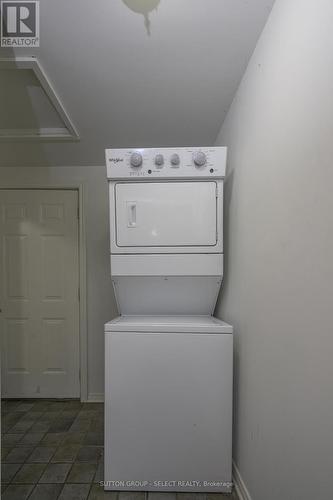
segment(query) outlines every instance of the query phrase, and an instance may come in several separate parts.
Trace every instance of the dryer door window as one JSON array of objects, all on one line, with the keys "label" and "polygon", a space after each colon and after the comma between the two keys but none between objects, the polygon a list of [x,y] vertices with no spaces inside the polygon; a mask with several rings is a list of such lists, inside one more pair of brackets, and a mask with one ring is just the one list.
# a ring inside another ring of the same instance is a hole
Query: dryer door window
[{"label": "dryer door window", "polygon": [[153,182],[149,183],[119,183],[115,185],[116,211],[116,241],[118,247],[157,247],[196,246],[215,246],[217,242],[217,208],[216,191],[217,187],[215,182]]}]

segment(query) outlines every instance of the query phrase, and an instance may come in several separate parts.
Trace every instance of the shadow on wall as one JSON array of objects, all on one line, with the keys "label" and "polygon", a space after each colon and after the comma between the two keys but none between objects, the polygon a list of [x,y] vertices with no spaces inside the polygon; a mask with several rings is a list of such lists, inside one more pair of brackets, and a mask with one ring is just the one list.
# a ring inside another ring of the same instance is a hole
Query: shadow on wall
[{"label": "shadow on wall", "polygon": [[132,11],[136,13],[144,15],[144,23],[148,36],[151,36],[149,15],[153,10],[157,10],[160,0],[122,0],[126,7],[127,7]]},{"label": "shadow on wall", "polygon": [[220,318],[219,311],[221,311],[224,291],[228,286],[229,282],[229,277],[228,273],[229,265],[229,249],[225,242],[226,241],[230,242],[229,227],[229,222],[230,218],[229,213],[232,195],[233,191],[234,177],[234,170],[228,172],[228,166],[227,168],[227,175],[224,182],[224,209],[223,213],[224,221],[224,245],[223,252],[224,250],[223,261],[224,262],[223,269],[223,280],[222,285],[217,302],[215,309],[214,315]]}]

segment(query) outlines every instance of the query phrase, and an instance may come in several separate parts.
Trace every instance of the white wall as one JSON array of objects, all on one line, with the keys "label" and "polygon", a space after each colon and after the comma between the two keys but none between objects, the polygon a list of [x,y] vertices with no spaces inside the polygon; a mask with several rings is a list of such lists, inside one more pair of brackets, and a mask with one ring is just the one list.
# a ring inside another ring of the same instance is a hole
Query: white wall
[{"label": "white wall", "polygon": [[234,458],[253,500],[325,500],[332,497],[333,485],[332,467],[333,447],[333,334],[332,321],[333,299],[333,88],[333,2],[329,0],[277,0],[216,143],[229,147],[228,173],[226,193],[226,279],[221,299],[217,309],[218,316],[234,324],[236,337],[235,370],[235,425]]},{"label": "white wall", "polygon": [[14,167],[0,168],[0,188],[11,187],[23,188],[52,187],[60,188],[69,186],[73,187],[83,184],[84,190],[84,210],[86,239],[87,279],[88,362],[88,398],[93,399],[103,397],[104,393],[104,323],[117,315],[116,308],[111,282],[109,252],[109,232],[108,195],[106,173],[105,167],[36,167],[26,168]]}]

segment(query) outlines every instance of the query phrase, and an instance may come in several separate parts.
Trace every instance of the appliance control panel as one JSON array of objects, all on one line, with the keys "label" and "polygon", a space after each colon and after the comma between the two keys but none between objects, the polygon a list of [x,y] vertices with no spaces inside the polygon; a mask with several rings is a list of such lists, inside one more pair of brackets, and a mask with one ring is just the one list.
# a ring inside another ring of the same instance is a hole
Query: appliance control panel
[{"label": "appliance control panel", "polygon": [[190,147],[188,148],[162,148],[106,149],[106,155],[107,175],[108,179],[126,179],[130,178],[140,180],[145,180],[163,178],[175,179],[182,178],[225,178],[227,148],[223,147]]}]

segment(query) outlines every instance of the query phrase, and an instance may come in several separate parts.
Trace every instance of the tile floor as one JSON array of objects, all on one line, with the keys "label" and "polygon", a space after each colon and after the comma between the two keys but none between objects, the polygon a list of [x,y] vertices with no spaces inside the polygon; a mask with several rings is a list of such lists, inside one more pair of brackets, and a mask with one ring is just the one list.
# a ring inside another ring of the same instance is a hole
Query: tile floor
[{"label": "tile floor", "polygon": [[1,451],[2,469],[1,480],[2,500],[97,500],[101,499],[120,500],[237,500],[235,495],[169,493],[105,492],[99,483],[103,480],[103,431],[104,421],[103,404],[95,403],[81,403],[77,400],[1,400]]}]

